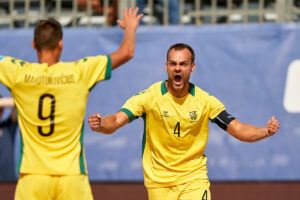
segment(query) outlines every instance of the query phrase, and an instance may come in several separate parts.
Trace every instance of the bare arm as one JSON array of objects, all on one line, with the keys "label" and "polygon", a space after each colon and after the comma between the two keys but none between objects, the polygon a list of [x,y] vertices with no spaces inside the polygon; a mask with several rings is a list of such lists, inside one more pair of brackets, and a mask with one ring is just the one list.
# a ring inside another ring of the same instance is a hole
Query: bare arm
[{"label": "bare arm", "polygon": [[230,122],[226,131],[234,137],[242,141],[249,142],[253,142],[258,141],[264,138],[271,136],[275,134],[279,128],[279,123],[273,115],[270,120],[268,122],[265,127],[258,127],[247,124],[242,123],[236,119]]},{"label": "bare arm", "polygon": [[123,41],[122,42],[118,50],[110,54],[111,60],[112,69],[114,69],[128,61],[133,58],[135,46],[136,30],[138,26],[139,22],[143,15],[141,14],[137,15],[138,11],[138,8],[132,9],[134,8],[127,9],[125,8],[123,12],[124,17],[123,20],[119,20],[117,21],[119,25],[124,31]]},{"label": "bare arm", "polygon": [[14,98],[8,97],[2,97],[4,98],[0,98],[0,108],[9,107],[11,107],[12,108],[11,113],[11,119],[13,122],[17,122],[17,117],[16,112],[14,107],[15,105],[13,99]]},{"label": "bare arm", "polygon": [[108,134],[110,134],[114,132],[121,127],[129,122],[129,118],[128,115],[121,111],[118,112],[112,115],[108,115],[102,118],[100,114],[93,114],[89,116],[88,121],[89,124],[92,130],[98,132]]},{"label": "bare arm", "polygon": [[13,99],[14,98],[8,97],[2,97],[4,98],[0,98],[0,107],[14,107],[15,105]]}]

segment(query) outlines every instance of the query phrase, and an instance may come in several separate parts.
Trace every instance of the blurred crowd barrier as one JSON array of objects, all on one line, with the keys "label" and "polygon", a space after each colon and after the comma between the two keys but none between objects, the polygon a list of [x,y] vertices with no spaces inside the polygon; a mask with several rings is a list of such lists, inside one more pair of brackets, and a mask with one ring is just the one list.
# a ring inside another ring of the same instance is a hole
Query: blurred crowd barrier
[{"label": "blurred crowd barrier", "polygon": [[9,28],[28,28],[34,26],[38,20],[46,18],[54,18],[61,22],[62,26],[75,27],[86,27],[111,26],[116,25],[116,18],[122,18],[122,12],[125,7],[131,7],[140,6],[140,11],[146,14],[142,20],[142,24],[147,25],[191,24],[198,25],[205,24],[228,23],[247,23],[286,22],[296,22],[300,21],[300,0],[0,0],[0,29]]}]

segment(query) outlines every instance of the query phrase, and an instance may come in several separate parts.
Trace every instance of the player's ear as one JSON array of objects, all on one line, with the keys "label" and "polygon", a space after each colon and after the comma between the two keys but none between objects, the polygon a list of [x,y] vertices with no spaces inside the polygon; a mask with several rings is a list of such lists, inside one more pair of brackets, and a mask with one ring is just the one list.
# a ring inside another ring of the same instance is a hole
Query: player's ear
[{"label": "player's ear", "polygon": [[61,39],[58,44],[58,46],[61,50],[63,47],[63,40]]},{"label": "player's ear", "polygon": [[165,71],[167,71],[167,61],[165,64]]},{"label": "player's ear", "polygon": [[34,39],[32,41],[32,46],[35,50],[36,49]]},{"label": "player's ear", "polygon": [[192,63],[192,72],[196,71],[195,70],[195,63]]}]

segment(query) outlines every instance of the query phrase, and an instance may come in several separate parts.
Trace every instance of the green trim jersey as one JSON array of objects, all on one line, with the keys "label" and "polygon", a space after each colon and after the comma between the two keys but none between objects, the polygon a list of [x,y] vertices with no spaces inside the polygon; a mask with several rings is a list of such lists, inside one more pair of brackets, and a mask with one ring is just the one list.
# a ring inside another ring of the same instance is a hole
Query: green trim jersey
[{"label": "green trim jersey", "polygon": [[87,174],[83,144],[83,124],[88,95],[92,87],[99,81],[109,79],[111,75],[111,65],[110,56],[102,56],[88,57],[81,59],[76,62],[59,62],[49,67],[45,62],[41,64],[25,62],[21,60],[10,57],[6,57],[0,56],[0,81],[10,90],[14,100],[18,114],[18,120],[21,134],[20,141],[20,149],[21,149],[17,171],[23,174],[69,175]]},{"label": "green trim jersey", "polygon": [[146,187],[158,187],[175,185],[198,179],[208,181],[207,173],[206,160],[204,152],[207,142],[209,129],[208,125],[209,119],[213,119],[225,109],[224,105],[216,98],[190,83],[190,90],[188,94],[181,98],[177,98],[171,95],[167,90],[165,80],[154,84],[147,89],[130,98],[120,110],[125,112],[131,121],[138,117],[142,116],[144,120],[143,151],[143,157],[142,161],[143,165],[145,183]]}]

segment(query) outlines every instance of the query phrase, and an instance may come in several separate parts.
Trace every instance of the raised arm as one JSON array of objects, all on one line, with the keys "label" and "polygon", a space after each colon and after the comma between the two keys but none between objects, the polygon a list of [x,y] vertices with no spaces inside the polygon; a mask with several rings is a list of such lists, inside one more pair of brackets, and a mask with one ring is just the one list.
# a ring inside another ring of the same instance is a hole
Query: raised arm
[{"label": "raised arm", "polygon": [[133,58],[134,54],[135,44],[136,30],[138,26],[139,22],[143,15],[141,14],[137,15],[138,11],[138,8],[132,9],[134,8],[128,8],[130,9],[125,8],[123,12],[123,16],[124,16],[123,20],[119,20],[117,21],[119,25],[124,31],[123,41],[122,42],[118,50],[110,54],[111,60],[112,69],[114,69]]},{"label": "raised arm", "polygon": [[8,97],[2,97],[4,98],[0,98],[0,107],[14,107],[15,105],[13,99],[14,98]]},{"label": "raised arm", "polygon": [[265,127],[258,127],[247,124],[242,123],[236,119],[230,122],[226,130],[226,131],[234,137],[242,141],[249,142],[253,142],[258,141],[264,138],[271,136],[275,134],[279,128],[279,123],[276,119],[273,115],[267,123]]},{"label": "raised arm", "polygon": [[88,121],[89,124],[92,130],[98,132],[106,134],[110,134],[114,132],[121,127],[129,122],[129,118],[128,115],[121,111],[118,112],[112,115],[108,115],[102,118],[101,115],[102,114],[93,114],[89,116]]},{"label": "raised arm", "polygon": [[17,117],[16,112],[14,107],[15,105],[13,99],[14,98],[8,97],[2,97],[4,98],[0,98],[0,108],[2,109],[6,107],[10,107],[12,108],[11,113],[11,119],[13,122],[17,122]]}]

